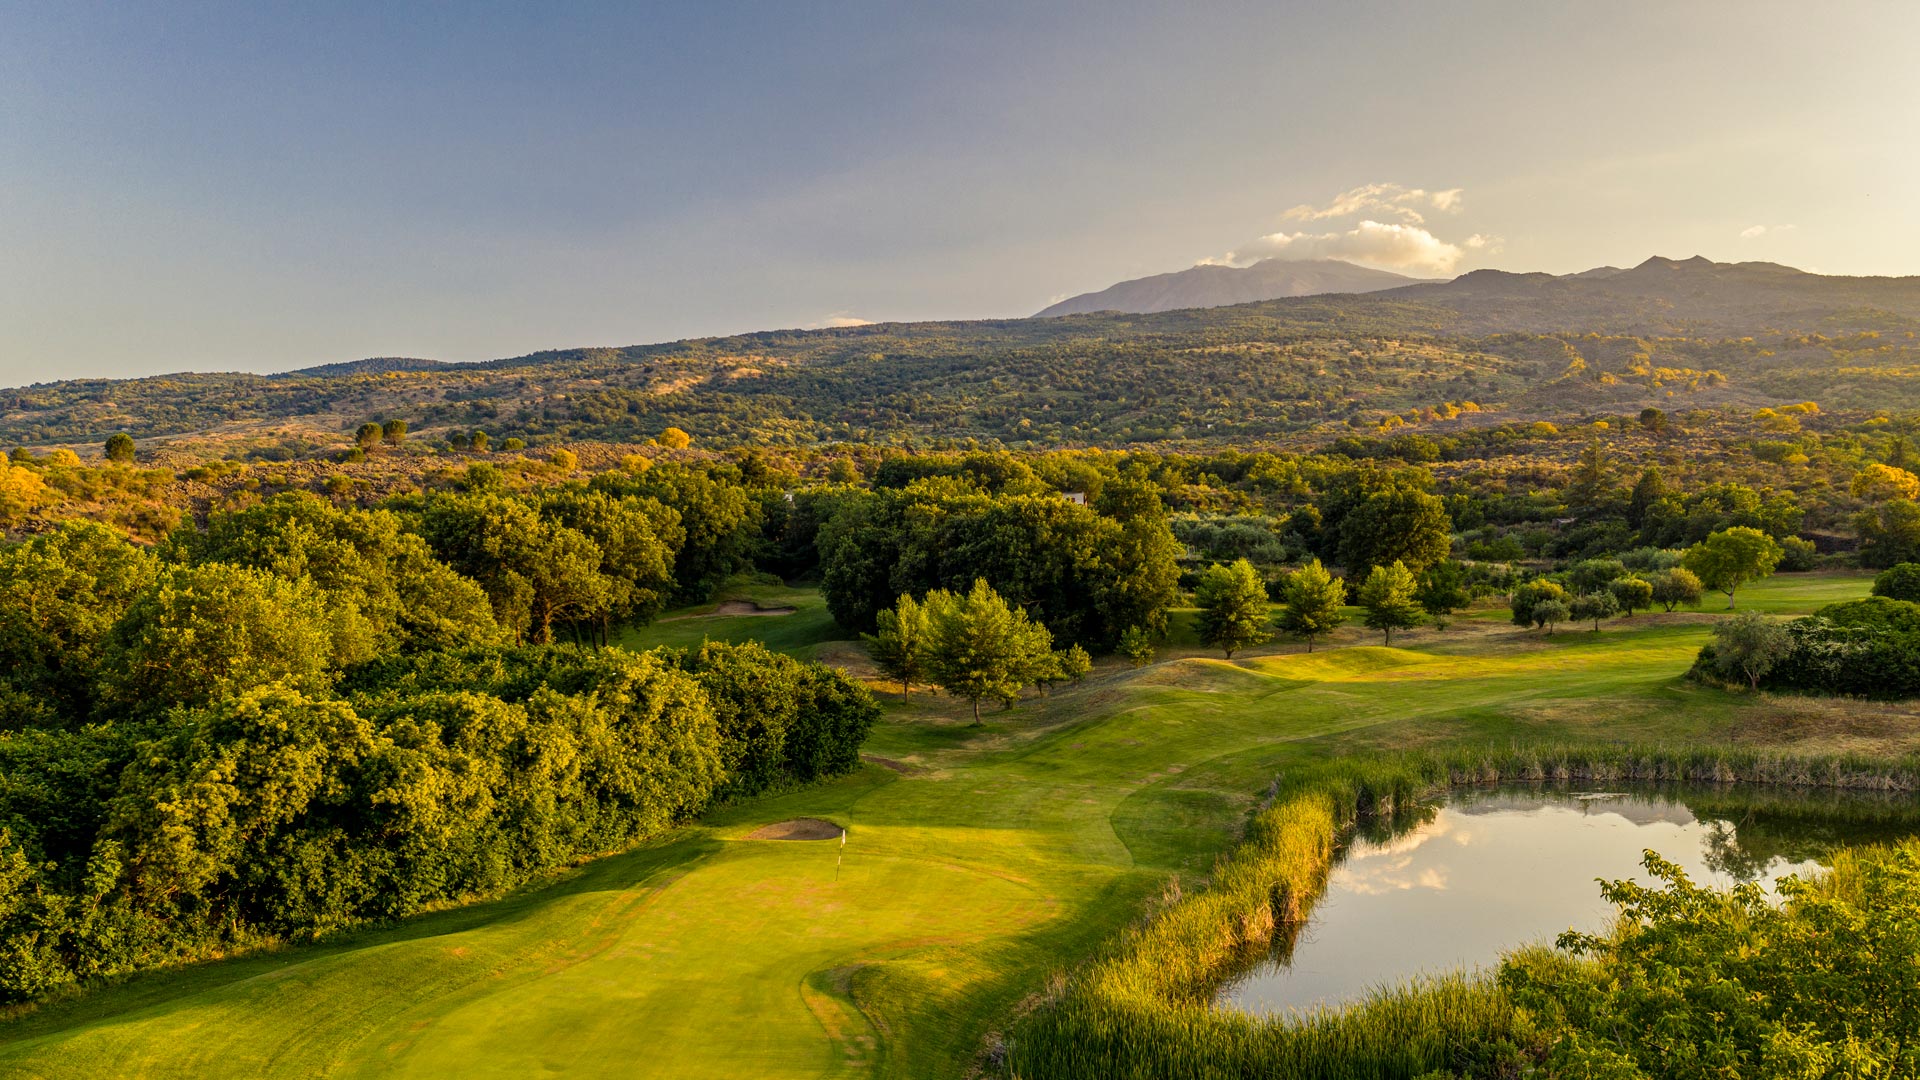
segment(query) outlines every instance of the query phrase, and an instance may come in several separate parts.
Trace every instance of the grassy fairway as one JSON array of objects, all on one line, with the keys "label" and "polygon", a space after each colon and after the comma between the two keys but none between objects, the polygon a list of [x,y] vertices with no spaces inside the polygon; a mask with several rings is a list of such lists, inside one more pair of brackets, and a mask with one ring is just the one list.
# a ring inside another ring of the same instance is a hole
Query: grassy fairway
[{"label": "grassy fairway", "polygon": [[[1186,654],[1138,671],[1106,666],[1087,684],[969,727],[950,701],[895,702],[867,748],[882,764],[820,788],[729,809],[657,843],[597,861],[544,888],[323,946],[150,977],[16,1019],[0,1031],[0,1074],[50,1077],[330,1075],[813,1077],[828,1074],[962,1076],[986,1034],[1025,996],[1131,917],[1174,874],[1204,873],[1275,772],[1312,757],[1366,749],[1582,738],[1787,744],[1808,750],[1913,744],[1909,719],[1890,710],[1749,699],[1678,682],[1711,623],[1707,616],[1641,616],[1596,633],[1568,630],[1547,639],[1476,617],[1447,632],[1421,631],[1388,650],[1357,629],[1315,655],[1273,646],[1232,662]],[[657,623],[631,644],[698,643],[698,636],[758,636],[792,650],[833,654],[815,594],[755,592],[760,603],[790,603],[797,614]],[[1867,592],[1864,576],[1785,576],[1742,593],[1742,606],[1794,612]],[[837,842],[747,841],[755,826],[793,816],[824,817],[851,829],[837,878]]]}]

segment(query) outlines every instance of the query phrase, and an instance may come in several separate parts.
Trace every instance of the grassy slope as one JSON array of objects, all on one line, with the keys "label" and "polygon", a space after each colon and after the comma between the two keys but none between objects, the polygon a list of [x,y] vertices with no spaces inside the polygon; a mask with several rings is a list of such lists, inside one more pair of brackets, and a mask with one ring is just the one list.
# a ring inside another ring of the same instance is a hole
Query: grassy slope
[{"label": "grassy slope", "polygon": [[[868,748],[907,771],[878,767],[820,788],[724,811],[661,842],[595,862],[554,886],[332,944],[150,977],[26,1017],[0,1031],[0,1073],[37,1076],[424,1075],[816,1076],[830,1073],[959,1076],[990,1027],[1023,997],[1134,914],[1171,874],[1199,875],[1231,839],[1232,827],[1276,771],[1308,756],[1378,747],[1580,737],[1806,743],[1796,701],[1758,702],[1677,682],[1709,625],[1706,617],[1638,617],[1601,633],[1515,634],[1489,612],[1451,631],[1409,634],[1406,648],[1351,647],[1304,655],[1290,645],[1227,663],[1170,649],[1175,658],[1137,672],[1107,666],[1087,685],[969,728],[948,701],[895,703]],[[806,622],[814,597],[755,592],[762,603],[799,601],[796,616],[697,620],[713,638],[756,633],[793,648],[835,653]],[[1866,592],[1864,577],[1781,577],[1752,589],[1747,605],[1787,612]],[[847,824],[852,834],[837,881],[834,844],[743,841],[755,825],[805,813]],[[698,643],[684,623],[660,623],[631,643]],[[1906,723],[1896,721],[1879,739],[1905,741]],[[1378,639],[1349,629],[1346,646]]]}]

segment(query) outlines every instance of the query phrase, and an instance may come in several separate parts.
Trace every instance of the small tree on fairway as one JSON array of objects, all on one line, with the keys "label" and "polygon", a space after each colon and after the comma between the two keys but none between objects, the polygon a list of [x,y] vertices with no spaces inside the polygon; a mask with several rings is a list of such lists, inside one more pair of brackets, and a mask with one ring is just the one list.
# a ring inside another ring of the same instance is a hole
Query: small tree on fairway
[{"label": "small tree on fairway", "polygon": [[122,463],[130,463],[135,459],[136,446],[132,437],[125,433],[116,433],[108,438],[104,445],[105,456],[111,461]]},{"label": "small tree on fairway", "polygon": [[1704,588],[1699,578],[1692,572],[1682,567],[1675,567],[1654,576],[1650,582],[1653,602],[1662,605],[1665,611],[1671,612],[1681,605],[1696,607],[1701,603]]},{"label": "small tree on fairway", "polygon": [[1041,658],[1051,661],[1051,636],[1044,626],[1029,621],[1024,611],[1010,606],[981,578],[966,595],[957,595],[941,591],[929,593],[924,604],[929,624],[928,674],[944,691],[970,701],[976,726],[980,723],[979,702],[988,695],[1010,701],[1040,667]]},{"label": "small tree on fairway", "polygon": [[1452,613],[1468,606],[1470,598],[1465,587],[1465,573],[1460,564],[1451,560],[1444,560],[1431,566],[1420,576],[1414,597],[1421,607],[1443,631]]},{"label": "small tree on fairway", "polygon": [[876,618],[877,633],[862,636],[876,664],[884,673],[901,682],[903,698],[910,696],[911,684],[922,679],[927,669],[929,641],[929,622],[926,609],[914,601],[910,594],[902,593],[895,608],[879,612]]},{"label": "small tree on fairway", "polygon": [[1261,629],[1266,620],[1268,600],[1264,585],[1258,573],[1246,559],[1239,559],[1229,566],[1213,565],[1202,575],[1195,594],[1200,611],[1199,620],[1200,640],[1205,644],[1223,648],[1228,659],[1239,649],[1268,640],[1268,635]]},{"label": "small tree on fairway", "polygon": [[1311,654],[1316,637],[1331,632],[1346,620],[1341,610],[1345,597],[1345,584],[1339,579],[1333,578],[1317,558],[1289,575],[1283,584],[1282,595],[1283,609],[1278,616],[1277,625],[1283,632],[1304,638]]},{"label": "small tree on fairway", "polygon": [[1757,689],[1758,682],[1782,659],[1792,650],[1792,639],[1785,626],[1756,612],[1745,612],[1721,621],[1714,629],[1714,660],[1721,673],[1730,677],[1736,673],[1748,679],[1751,689]]},{"label": "small tree on fairway", "polygon": [[1636,610],[1649,610],[1655,597],[1652,584],[1640,577],[1623,577],[1610,583],[1609,590],[1624,616],[1630,617]]},{"label": "small tree on fairway", "polygon": [[1420,609],[1414,598],[1416,584],[1412,573],[1398,560],[1388,566],[1376,566],[1360,589],[1358,600],[1367,612],[1365,622],[1368,627],[1383,630],[1385,644],[1390,645],[1392,630],[1418,625],[1422,620]]},{"label": "small tree on fairway", "polygon": [[1118,653],[1127,659],[1133,667],[1138,668],[1152,662],[1155,654],[1155,649],[1151,635],[1143,628],[1134,625],[1123,632],[1118,645]]},{"label": "small tree on fairway", "polygon": [[1568,604],[1558,599],[1549,599],[1534,605],[1531,610],[1531,617],[1535,626],[1544,628],[1549,637],[1558,623],[1566,621],[1570,615],[1570,609]]},{"label": "small tree on fairway", "polygon": [[1599,631],[1601,621],[1617,614],[1620,606],[1610,591],[1596,591],[1576,597],[1569,606],[1569,617],[1579,622],[1592,621],[1594,625],[1594,633]]},{"label": "small tree on fairway", "polygon": [[1735,592],[1741,585],[1770,575],[1784,554],[1780,545],[1764,532],[1750,527],[1737,526],[1714,533],[1687,551],[1683,558],[1683,566],[1695,574],[1705,587],[1725,593],[1729,599],[1729,611],[1734,607]]}]

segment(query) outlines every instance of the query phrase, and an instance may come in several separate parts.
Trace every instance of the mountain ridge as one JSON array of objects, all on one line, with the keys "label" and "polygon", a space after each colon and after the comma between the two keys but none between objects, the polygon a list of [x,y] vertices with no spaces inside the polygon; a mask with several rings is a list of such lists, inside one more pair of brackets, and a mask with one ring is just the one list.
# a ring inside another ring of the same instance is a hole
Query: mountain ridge
[{"label": "mountain ridge", "polygon": [[1035,319],[1105,311],[1144,315],[1180,309],[1220,307],[1294,297],[1340,293],[1362,294],[1422,283],[1421,279],[1333,259],[1291,260],[1269,258],[1245,267],[1203,264],[1181,270],[1122,281],[1101,290],[1080,294],[1052,304],[1035,314]]}]

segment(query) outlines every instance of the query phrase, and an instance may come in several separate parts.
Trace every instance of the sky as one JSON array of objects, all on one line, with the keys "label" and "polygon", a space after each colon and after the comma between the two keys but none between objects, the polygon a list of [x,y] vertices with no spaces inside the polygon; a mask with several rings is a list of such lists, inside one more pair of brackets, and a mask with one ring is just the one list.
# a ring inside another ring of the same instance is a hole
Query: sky
[{"label": "sky", "polygon": [[1056,299],[1145,274],[1266,257],[1340,257],[1425,277],[1484,267],[1565,272],[1659,256],[1773,260],[1829,273],[1920,274],[1920,6],[1909,2],[1457,1],[1305,3],[405,3],[0,3],[0,384],[192,370],[274,371],[378,355],[478,361],[530,351],[869,320],[1026,316]]}]

